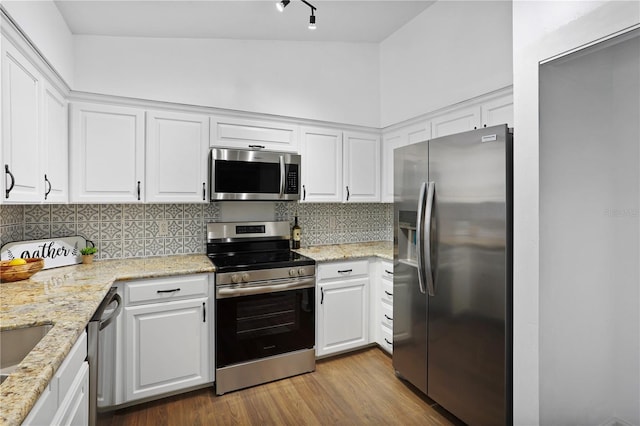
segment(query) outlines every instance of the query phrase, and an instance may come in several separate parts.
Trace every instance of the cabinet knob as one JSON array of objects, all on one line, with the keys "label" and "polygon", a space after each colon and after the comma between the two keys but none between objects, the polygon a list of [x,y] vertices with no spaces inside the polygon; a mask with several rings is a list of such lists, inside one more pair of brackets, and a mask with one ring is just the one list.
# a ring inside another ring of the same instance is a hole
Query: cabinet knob
[{"label": "cabinet knob", "polygon": [[250,277],[251,276],[247,273],[243,273],[242,276],[242,281],[246,282],[249,281]]}]

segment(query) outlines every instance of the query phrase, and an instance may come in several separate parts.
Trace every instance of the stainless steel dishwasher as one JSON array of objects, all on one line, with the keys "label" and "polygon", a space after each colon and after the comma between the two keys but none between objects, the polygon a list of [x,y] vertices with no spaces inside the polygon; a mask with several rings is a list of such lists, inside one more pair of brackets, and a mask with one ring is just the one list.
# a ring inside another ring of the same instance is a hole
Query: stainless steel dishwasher
[{"label": "stainless steel dishwasher", "polygon": [[88,344],[87,353],[87,358],[89,365],[89,426],[96,426],[97,416],[98,382],[99,361],[99,350],[100,332],[110,325],[119,314],[122,308],[122,301],[116,287],[112,287],[108,292],[88,324],[87,329]]}]

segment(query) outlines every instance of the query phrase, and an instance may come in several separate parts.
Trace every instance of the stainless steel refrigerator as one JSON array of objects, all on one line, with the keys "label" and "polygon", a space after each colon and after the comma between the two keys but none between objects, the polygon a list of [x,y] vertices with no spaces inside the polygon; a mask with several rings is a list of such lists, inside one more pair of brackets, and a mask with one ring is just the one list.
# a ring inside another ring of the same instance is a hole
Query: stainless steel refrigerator
[{"label": "stainless steel refrigerator", "polygon": [[512,134],[505,124],[443,137],[399,148],[394,151],[394,298],[393,365],[397,375],[408,381],[445,409],[469,425],[512,425]]}]

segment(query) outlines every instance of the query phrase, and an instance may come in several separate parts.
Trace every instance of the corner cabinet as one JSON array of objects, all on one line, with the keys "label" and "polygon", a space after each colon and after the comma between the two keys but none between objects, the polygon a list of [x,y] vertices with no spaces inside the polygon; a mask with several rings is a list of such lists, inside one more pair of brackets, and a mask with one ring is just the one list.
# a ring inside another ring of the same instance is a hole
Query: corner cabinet
[{"label": "corner cabinet", "polygon": [[1,39],[2,49],[2,102],[1,106],[2,134],[1,154],[4,177],[2,181],[2,203],[43,203],[48,202],[63,203],[68,201],[68,184],[67,103],[63,94],[51,84],[40,70],[29,58],[25,49],[17,47],[25,43],[12,44],[7,36]]},{"label": "corner cabinet", "polygon": [[86,103],[72,103],[70,117],[71,126],[70,149],[70,198],[71,202],[94,203],[107,203],[111,202],[128,203],[137,203],[144,200],[144,167],[145,163],[144,152],[145,133],[144,124],[144,110],[128,107]]},{"label": "corner cabinet", "polygon": [[317,319],[316,328],[316,356],[320,357],[364,346],[369,343],[369,260],[356,260],[352,261],[322,263],[318,265],[318,280],[316,290]]},{"label": "corner cabinet", "polygon": [[187,203],[196,202],[202,203],[207,202],[207,176],[209,141],[209,116],[201,115],[158,111],[147,111],[146,116],[147,130],[146,157],[145,202],[183,202]]},{"label": "corner cabinet", "polygon": [[302,202],[380,202],[380,136],[376,133],[369,133],[342,131],[336,129],[326,128],[301,127],[302,180]]},{"label": "corner cabinet", "polygon": [[125,285],[124,334],[124,401],[127,402],[154,397],[208,383],[213,381],[212,359],[211,355],[213,304],[209,304],[209,276],[204,274],[130,281]]}]

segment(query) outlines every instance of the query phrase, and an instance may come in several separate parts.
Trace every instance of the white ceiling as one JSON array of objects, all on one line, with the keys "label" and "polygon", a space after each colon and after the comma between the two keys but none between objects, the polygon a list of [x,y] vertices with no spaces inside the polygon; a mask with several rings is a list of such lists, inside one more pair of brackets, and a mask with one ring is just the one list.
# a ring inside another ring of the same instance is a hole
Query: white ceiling
[{"label": "white ceiling", "polygon": [[221,38],[261,40],[333,41],[340,42],[380,42],[419,14],[434,2],[429,0],[405,1],[401,0],[371,1],[362,0],[350,1],[309,0],[316,8],[317,29],[312,31],[307,28],[311,9],[300,0],[292,0],[283,13],[277,11],[274,0],[167,0],[163,1],[153,0],[54,0],[72,34],[143,37],[200,38]]}]

